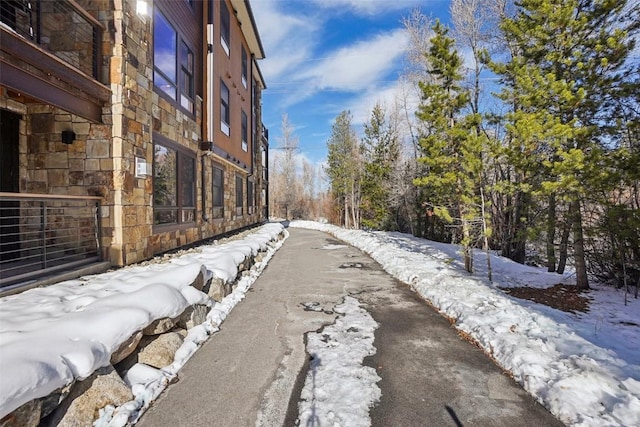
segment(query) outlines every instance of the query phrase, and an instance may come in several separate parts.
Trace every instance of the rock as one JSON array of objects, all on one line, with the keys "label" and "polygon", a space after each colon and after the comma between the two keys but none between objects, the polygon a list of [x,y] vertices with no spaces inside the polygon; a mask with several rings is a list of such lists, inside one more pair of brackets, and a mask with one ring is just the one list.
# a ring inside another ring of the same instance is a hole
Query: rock
[{"label": "rock", "polygon": [[211,281],[209,289],[207,293],[213,300],[217,302],[221,302],[224,297],[228,295],[227,288],[226,284],[225,284],[223,279],[215,277]]},{"label": "rock", "polygon": [[96,371],[88,378],[75,384],[67,397],[62,402],[51,416],[48,424],[60,427],[72,427],[91,426],[93,422],[99,415],[99,409],[109,405],[119,406],[133,399],[131,391],[124,381],[120,378],[113,367],[109,365]]},{"label": "rock", "polygon": [[41,399],[42,407],[41,414],[41,418],[45,417],[52,413],[58,406],[68,395],[70,393],[71,389],[75,383],[75,381],[67,385],[54,391],[47,396]]},{"label": "rock", "polygon": [[171,330],[176,324],[176,319],[168,318],[162,318],[154,321],[143,329],[142,333],[146,336],[151,335],[159,335]]},{"label": "rock", "polygon": [[173,332],[169,332],[156,337],[145,339],[144,347],[142,347],[138,353],[138,363],[142,363],[159,369],[163,368],[173,363],[175,354],[178,349],[183,343],[183,338],[177,333]]},{"label": "rock", "polygon": [[37,427],[40,423],[42,403],[39,399],[34,399],[24,404],[0,420],[0,427]]},{"label": "rock", "polygon": [[184,329],[189,329],[204,322],[208,313],[210,308],[205,305],[197,304],[187,308],[180,317],[177,323],[177,326]]},{"label": "rock", "polygon": [[205,285],[205,275],[206,267],[202,266],[200,271],[194,281],[191,285],[192,286],[197,289],[201,291],[202,291]]},{"label": "rock", "polygon": [[142,331],[139,331],[129,338],[128,340],[121,344],[119,348],[113,353],[112,353],[110,361],[113,366],[123,360],[135,351],[143,335]]}]

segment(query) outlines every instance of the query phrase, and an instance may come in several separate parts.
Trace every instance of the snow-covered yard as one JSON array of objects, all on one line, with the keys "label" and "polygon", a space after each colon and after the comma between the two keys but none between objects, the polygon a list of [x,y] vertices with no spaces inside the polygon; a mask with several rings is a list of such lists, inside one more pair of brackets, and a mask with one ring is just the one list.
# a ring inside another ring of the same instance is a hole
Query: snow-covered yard
[{"label": "snow-covered yard", "polygon": [[[568,313],[506,295],[499,287],[547,287],[570,279],[493,256],[493,283],[487,281],[480,254],[477,258],[478,273],[470,277],[462,268],[456,246],[430,242],[403,234],[349,230],[313,222],[293,221],[290,226],[322,230],[366,252],[396,278],[407,283],[455,322],[456,327],[472,337],[529,392],[566,424],[586,426],[640,426],[640,300],[632,299],[626,307],[621,293],[612,288],[596,286],[590,293],[591,308],[588,313]],[[123,425],[134,420],[176,374],[178,370],[217,327],[254,282],[277,248],[270,248],[267,256],[240,280],[235,290],[220,303],[213,303],[208,296],[188,285],[198,273],[226,278],[236,277],[239,260],[263,247],[283,230],[281,224],[268,224],[242,239],[222,245],[212,245],[163,263],[132,267],[63,283],[0,299],[0,418],[31,399],[44,396],[76,378],[84,378],[96,369],[109,363],[109,356],[126,338],[154,319],[176,315],[187,305],[197,303],[212,306],[205,323],[191,329],[173,364],[163,369],[138,369],[130,371],[127,380],[136,399],[117,408],[106,407],[96,425]],[[367,334],[359,340],[358,356],[350,369],[362,371],[361,359],[374,351],[369,340],[376,325],[354,301],[346,300],[341,310],[344,316],[357,316]],[[328,397],[326,414],[349,410],[331,390],[340,377],[329,372],[320,391]],[[371,403],[378,399],[376,372],[367,372]],[[343,418],[367,422],[360,405],[355,413],[345,414]],[[308,413],[301,403],[301,417]],[[314,409],[318,416],[324,412]]]}]

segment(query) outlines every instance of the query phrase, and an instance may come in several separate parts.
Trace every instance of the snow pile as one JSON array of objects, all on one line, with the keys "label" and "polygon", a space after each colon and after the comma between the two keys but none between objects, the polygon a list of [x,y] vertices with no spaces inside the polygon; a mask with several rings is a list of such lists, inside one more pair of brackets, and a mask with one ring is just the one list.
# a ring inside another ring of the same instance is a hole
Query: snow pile
[{"label": "snow pile", "polygon": [[214,276],[230,282],[237,276],[239,262],[263,249],[284,230],[281,224],[267,224],[246,238],[221,245],[211,245],[202,248],[202,252],[175,258],[170,262],[122,268],[116,271],[63,282],[47,287],[34,289],[0,299],[0,419],[31,399],[43,397],[74,381],[86,378],[99,368],[109,364],[111,355],[124,342],[156,319],[179,316],[189,305],[200,304],[213,307],[212,321],[205,325],[197,326],[190,331],[173,364],[160,375],[138,367],[127,377],[136,397],[145,394],[144,403],[162,390],[157,387],[146,388],[150,384],[158,384],[160,376],[169,377],[179,369],[202,341],[213,331],[226,316],[225,312],[231,309],[262,270],[277,247],[271,249],[263,261],[255,266],[249,276],[243,277],[235,291],[220,304],[216,304],[204,293],[190,286],[201,273],[206,280]]},{"label": "snow pile", "polygon": [[380,399],[381,391],[376,384],[380,379],[374,368],[362,366],[364,358],[375,354],[374,339],[374,332],[378,325],[353,297],[346,297],[343,303],[335,307],[334,311],[342,315],[337,318],[335,324],[326,327],[320,332],[308,334],[307,351],[312,357],[299,404],[299,426],[316,425],[328,425],[358,427],[371,425],[368,413],[369,409]]},{"label": "snow pile", "polygon": [[558,283],[559,276],[492,256],[495,283],[468,274],[460,268],[456,246],[435,243],[398,233],[366,232],[358,230],[345,230],[334,226],[297,220],[289,226],[322,230],[366,252],[396,278],[409,284],[444,313],[456,321],[456,327],[472,336],[503,367],[511,372],[516,380],[563,422],[569,425],[593,426],[597,425],[618,426],[640,425],[640,311],[640,300],[632,300],[628,306],[623,306],[622,297],[618,295],[619,303],[614,305],[610,289],[589,293],[593,299],[591,312],[586,314],[569,314],[530,302],[509,297],[494,287],[530,284],[541,287]]}]

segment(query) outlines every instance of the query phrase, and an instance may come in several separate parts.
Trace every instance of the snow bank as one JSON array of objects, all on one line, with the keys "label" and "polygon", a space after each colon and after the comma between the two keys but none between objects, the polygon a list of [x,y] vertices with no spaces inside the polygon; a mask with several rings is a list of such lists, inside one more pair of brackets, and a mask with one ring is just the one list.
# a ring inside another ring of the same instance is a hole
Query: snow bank
[{"label": "snow bank", "polygon": [[[266,224],[244,239],[223,244],[203,247],[200,253],[174,258],[170,262],[123,268],[115,271],[63,282],[43,288],[37,288],[0,299],[0,419],[32,399],[43,397],[74,381],[86,378],[99,368],[109,364],[111,355],[124,342],[156,319],[179,316],[189,305],[199,304],[213,306],[214,302],[205,294],[190,286],[200,273],[207,279],[215,275],[229,282],[237,276],[239,262],[263,249],[284,230],[281,224]],[[182,364],[191,352],[182,349]],[[197,339],[186,340],[185,349]],[[223,304],[225,310],[230,309],[231,304]]]}]

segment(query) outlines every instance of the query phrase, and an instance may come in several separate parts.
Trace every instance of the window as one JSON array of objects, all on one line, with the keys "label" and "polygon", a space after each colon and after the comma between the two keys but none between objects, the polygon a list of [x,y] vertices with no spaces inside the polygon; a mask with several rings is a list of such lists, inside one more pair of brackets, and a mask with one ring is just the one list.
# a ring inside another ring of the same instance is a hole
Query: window
[{"label": "window", "polygon": [[267,157],[267,152],[264,146],[261,145],[260,149],[261,151],[261,157],[262,173],[262,177],[264,181],[268,181],[268,171],[267,162],[268,164]]},{"label": "window", "polygon": [[236,175],[236,216],[242,216],[243,214],[243,200],[244,202],[243,193],[243,179],[241,175]]},{"label": "window", "polygon": [[242,46],[241,56],[242,62],[242,83],[245,89],[247,89],[248,66],[248,61],[246,49]]},{"label": "window", "polygon": [[180,53],[181,75],[181,106],[185,109],[191,112],[193,111],[194,101],[194,79],[193,75],[194,67],[194,59],[193,54],[186,44],[182,41]]},{"label": "window", "polygon": [[241,126],[242,146],[242,150],[246,152],[247,150],[248,152],[247,136],[248,128],[248,119],[246,114],[243,110],[241,113]]},{"label": "window", "polygon": [[154,173],[153,177],[154,205],[154,224],[158,225],[187,223],[195,221],[195,158],[185,152],[172,148],[170,144],[163,144],[155,143],[154,148]]},{"label": "window", "polygon": [[214,166],[212,172],[213,170],[213,218],[224,218],[224,171],[221,167]]},{"label": "window", "polygon": [[230,54],[230,16],[228,8],[225,0],[220,1],[221,8],[220,17],[220,26],[221,44],[228,57]]},{"label": "window", "polygon": [[247,210],[249,215],[253,214],[254,212],[255,198],[254,187],[254,183],[248,177],[247,180]]},{"label": "window", "polygon": [[221,91],[221,109],[220,113],[221,123],[221,128],[222,132],[229,136],[230,134],[230,122],[229,99],[229,90],[227,86],[221,81],[220,85]]},{"label": "window", "polygon": [[154,53],[154,85],[160,92],[175,102],[183,109],[193,114],[194,110],[195,89],[194,84],[194,58],[193,51],[186,42],[182,40],[174,28],[162,13],[156,8],[154,12]]},{"label": "window", "polygon": [[154,85],[171,98],[176,101],[176,56],[177,36],[176,32],[161,13],[156,9],[154,15]]}]

